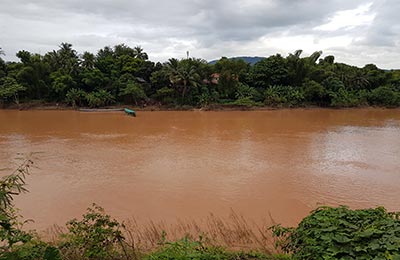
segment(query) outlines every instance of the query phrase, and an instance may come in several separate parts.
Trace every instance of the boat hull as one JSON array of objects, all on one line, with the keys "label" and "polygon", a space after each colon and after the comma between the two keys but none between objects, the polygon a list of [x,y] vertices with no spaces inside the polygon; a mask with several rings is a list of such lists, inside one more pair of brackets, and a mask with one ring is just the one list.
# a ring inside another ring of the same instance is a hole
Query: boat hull
[{"label": "boat hull", "polygon": [[116,112],[123,111],[123,109],[121,108],[117,108],[119,109],[80,109],[77,111],[84,112]]},{"label": "boat hull", "polygon": [[124,110],[127,115],[128,113],[128,115],[136,117],[136,112],[133,110],[125,108]]}]

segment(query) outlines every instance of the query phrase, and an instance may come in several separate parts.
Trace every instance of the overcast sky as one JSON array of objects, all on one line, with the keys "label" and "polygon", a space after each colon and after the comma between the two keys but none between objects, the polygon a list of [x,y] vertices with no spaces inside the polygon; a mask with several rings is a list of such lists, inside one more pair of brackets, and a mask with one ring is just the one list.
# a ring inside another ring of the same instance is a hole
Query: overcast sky
[{"label": "overcast sky", "polygon": [[277,53],[285,55],[299,49],[304,50],[304,56],[320,49],[326,55],[335,55],[337,61],[360,66],[372,62],[383,68],[400,68],[400,1],[395,0],[257,0],[31,0],[1,0],[0,19],[0,45],[6,53],[5,60],[16,60],[15,53],[22,49],[42,54],[57,48],[61,42],[70,42],[78,52],[88,51],[95,52],[104,46],[125,43],[132,46],[141,45],[153,61],[164,61],[171,57],[182,58],[189,50],[191,56],[212,60],[224,56],[267,56]]}]

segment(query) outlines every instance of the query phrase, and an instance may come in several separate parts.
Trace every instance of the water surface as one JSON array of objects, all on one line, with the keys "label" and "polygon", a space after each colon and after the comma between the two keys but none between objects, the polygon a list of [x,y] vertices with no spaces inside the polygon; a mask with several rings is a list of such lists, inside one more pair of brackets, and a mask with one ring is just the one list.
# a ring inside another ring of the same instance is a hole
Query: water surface
[{"label": "water surface", "polygon": [[228,215],[231,210],[253,219],[260,219],[271,216],[278,222],[294,225],[312,209],[321,204],[337,205],[344,204],[358,208],[382,205],[391,210],[400,210],[400,110],[361,109],[357,110],[336,110],[314,109],[310,110],[293,110],[233,112],[140,112],[136,118],[129,117],[121,113],[88,113],[72,111],[0,111],[0,168],[16,166],[18,153],[34,153],[35,167],[28,179],[30,193],[18,197],[17,204],[24,216],[35,220],[34,227],[42,229],[56,223],[61,224],[74,217],[79,217],[92,202],[98,203],[114,216],[122,219],[134,216],[138,218],[171,221],[177,218],[202,218],[211,212],[221,216]]}]

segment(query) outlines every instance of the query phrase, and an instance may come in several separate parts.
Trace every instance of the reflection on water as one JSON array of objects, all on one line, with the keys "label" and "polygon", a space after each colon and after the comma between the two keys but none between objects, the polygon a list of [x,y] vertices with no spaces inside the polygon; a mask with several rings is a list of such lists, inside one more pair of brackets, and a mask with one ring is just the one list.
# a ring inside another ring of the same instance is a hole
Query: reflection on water
[{"label": "reflection on water", "polygon": [[400,110],[316,110],[293,110],[238,112],[141,112],[137,118],[128,117],[121,113],[86,113],[71,111],[0,111],[0,163],[6,167],[13,167],[17,153],[39,152],[35,161],[36,166],[28,180],[30,193],[18,198],[17,203],[25,216],[36,220],[34,227],[42,229],[54,223],[62,224],[69,219],[80,216],[87,206],[94,202],[100,204],[116,217],[123,218],[131,217],[170,220],[177,218],[200,218],[211,212],[223,216],[229,214],[230,209],[254,219],[264,218],[270,213],[275,220],[287,224],[295,224],[318,204],[345,204],[355,207],[367,207],[383,205],[392,210],[400,210],[400,189]]}]

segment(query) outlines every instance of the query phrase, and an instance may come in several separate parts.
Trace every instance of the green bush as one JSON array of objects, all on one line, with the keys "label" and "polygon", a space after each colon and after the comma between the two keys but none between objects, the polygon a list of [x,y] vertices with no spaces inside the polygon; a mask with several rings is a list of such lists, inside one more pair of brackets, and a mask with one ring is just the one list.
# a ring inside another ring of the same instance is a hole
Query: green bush
[{"label": "green bush", "polygon": [[335,92],[339,90],[340,89],[344,89],[345,87],[344,83],[339,79],[335,76],[330,76],[332,77],[329,77],[322,82],[322,85],[329,91],[331,91]]},{"label": "green bush", "polygon": [[185,260],[189,259],[194,260],[235,260],[244,260],[257,259],[261,260],[276,259],[288,259],[276,256],[276,258],[271,256],[256,252],[229,252],[219,247],[206,246],[201,240],[197,241],[191,240],[187,238],[183,239],[175,242],[167,242],[161,249],[157,251],[152,253],[145,257],[146,260]]},{"label": "green bush", "polygon": [[253,99],[253,98],[258,96],[258,91],[254,88],[242,83],[238,83],[235,95],[236,98],[239,99],[248,97]]},{"label": "green bush", "polygon": [[19,104],[19,100],[18,93],[22,92],[26,90],[26,88],[18,83],[14,78],[10,77],[5,77],[0,80],[0,101],[12,99],[16,104]]},{"label": "green bush", "polygon": [[400,91],[394,87],[392,86],[381,86],[371,91],[370,96],[369,94],[368,100],[371,105],[377,105],[391,107],[395,107],[400,106]]},{"label": "green bush", "polygon": [[22,225],[17,214],[17,210],[13,202],[15,196],[27,191],[25,187],[25,177],[29,170],[29,168],[33,163],[29,160],[25,161],[15,172],[0,179],[0,257],[3,252],[11,252],[14,244],[29,242],[32,238],[32,236],[26,232],[22,231],[21,226]]},{"label": "green bush", "polygon": [[331,99],[331,104],[329,104],[333,107],[355,107],[368,104],[367,103],[367,92],[365,90],[363,91],[347,90],[342,88],[335,92],[330,92],[329,95]]},{"label": "green bush", "polygon": [[232,106],[249,107],[262,106],[262,103],[258,102],[255,101],[250,98],[252,97],[242,97],[244,98],[239,98],[236,100],[235,101],[226,103],[228,105]]},{"label": "green bush", "polygon": [[86,99],[88,103],[89,107],[96,108],[94,107],[99,107],[103,106],[108,105],[114,102],[115,99],[113,95],[109,92],[105,90],[100,90],[98,91],[89,93],[86,95]]},{"label": "green bush", "polygon": [[302,105],[304,103],[305,99],[304,93],[302,89],[291,87],[293,86],[271,86],[264,92],[265,98],[265,102],[264,100],[265,105],[272,106],[281,106],[294,107]]},{"label": "green bush", "polygon": [[103,208],[102,208],[93,203],[92,207],[87,209],[87,213],[84,215],[82,220],[73,219],[67,223],[68,233],[64,235],[64,242],[59,246],[64,255],[82,255],[88,259],[94,259],[98,260],[107,259],[113,259],[120,254],[124,239],[122,232],[123,225],[118,222],[105,213]]},{"label": "green bush", "polygon": [[174,95],[175,97],[175,90],[171,88],[165,87],[164,87],[157,90],[154,96],[156,99],[164,104],[171,104],[175,102]]},{"label": "green bush", "polygon": [[326,90],[322,85],[315,81],[311,80],[308,80],[304,82],[302,86],[304,93],[305,100],[308,102],[316,104],[324,104],[328,94]]},{"label": "green bush", "polygon": [[66,95],[66,102],[74,107],[78,106],[82,106],[84,102],[86,96],[86,92],[80,89],[73,88],[68,91]]},{"label": "green bush", "polygon": [[58,249],[48,244],[37,239],[33,239],[29,241],[19,245],[14,246],[11,251],[0,254],[0,260],[62,260],[60,253]]},{"label": "green bush", "polygon": [[121,88],[120,96],[126,96],[130,98],[134,101],[135,105],[138,105],[138,102],[146,99],[147,97],[143,88],[141,85],[133,81],[128,81],[122,89]]},{"label": "green bush", "polygon": [[297,228],[286,228],[279,226],[272,227],[273,232],[279,239],[277,245],[286,252],[293,254],[293,259],[301,260],[326,259],[393,259],[391,260],[400,259],[400,213],[389,213],[382,207],[374,209],[356,210],[352,210],[342,206],[337,208],[327,207],[322,207],[315,210],[307,217],[303,219]]}]

